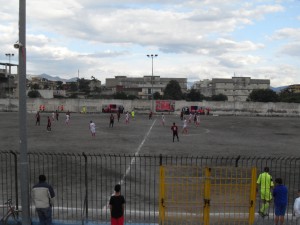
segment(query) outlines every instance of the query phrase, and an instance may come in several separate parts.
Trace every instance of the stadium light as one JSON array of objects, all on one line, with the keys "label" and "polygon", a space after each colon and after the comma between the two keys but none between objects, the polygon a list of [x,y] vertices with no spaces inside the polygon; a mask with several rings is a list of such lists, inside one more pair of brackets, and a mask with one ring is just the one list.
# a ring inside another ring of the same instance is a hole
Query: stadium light
[{"label": "stadium light", "polygon": [[153,93],[154,95],[153,90],[153,59],[156,57],[158,57],[158,54],[148,54],[147,57],[150,58],[151,58],[152,62],[152,69],[151,84],[151,97],[152,111],[154,111],[153,102]]}]

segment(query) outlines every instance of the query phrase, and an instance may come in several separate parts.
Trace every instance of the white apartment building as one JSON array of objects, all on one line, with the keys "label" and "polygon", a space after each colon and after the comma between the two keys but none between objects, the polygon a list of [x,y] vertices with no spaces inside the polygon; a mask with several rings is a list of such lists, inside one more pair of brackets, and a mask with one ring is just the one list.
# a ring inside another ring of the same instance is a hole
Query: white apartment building
[{"label": "white apartment building", "polygon": [[255,89],[266,89],[270,88],[270,79],[252,79],[249,77],[232,77],[231,79],[219,78],[214,78],[211,80],[206,79],[195,83],[193,88],[200,91],[204,96],[210,97],[213,95],[223,94],[227,96],[229,101],[246,101],[250,93]]}]

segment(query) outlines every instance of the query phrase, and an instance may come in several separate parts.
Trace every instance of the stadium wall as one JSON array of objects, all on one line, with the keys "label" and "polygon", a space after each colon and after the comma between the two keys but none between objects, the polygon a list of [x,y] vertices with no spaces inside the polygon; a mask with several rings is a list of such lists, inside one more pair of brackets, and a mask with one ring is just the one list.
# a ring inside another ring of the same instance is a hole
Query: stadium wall
[{"label": "stadium wall", "polygon": [[[281,102],[277,103],[243,102],[212,102],[210,101],[196,102],[176,101],[175,106],[175,114],[179,114],[182,108],[186,106],[194,106],[194,105],[210,109],[212,115],[235,115],[258,116],[300,116],[300,103],[283,103]],[[123,105],[126,111],[134,110],[138,113],[148,113],[151,108],[151,101],[147,100],[129,100],[107,99],[48,99],[36,98],[38,99],[27,98],[27,111],[33,113],[39,110],[41,106],[45,106],[45,111],[53,111],[57,110],[61,112],[81,112],[84,106],[86,109],[87,113],[102,113],[102,105],[115,104]],[[11,111],[18,112],[19,99],[0,99],[0,111],[3,112]]]}]

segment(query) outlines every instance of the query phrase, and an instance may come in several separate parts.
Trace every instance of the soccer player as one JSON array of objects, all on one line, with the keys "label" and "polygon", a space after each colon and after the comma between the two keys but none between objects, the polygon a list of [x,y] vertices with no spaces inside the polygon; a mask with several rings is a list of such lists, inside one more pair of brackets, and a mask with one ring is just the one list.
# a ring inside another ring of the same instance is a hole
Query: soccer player
[{"label": "soccer player", "polygon": [[39,125],[40,127],[40,115],[39,110],[36,115],[36,125]]},{"label": "soccer player", "polygon": [[[269,167],[265,167],[264,170],[264,172],[260,174],[257,180],[257,185],[260,185],[260,194],[262,203],[261,207],[259,211],[259,214],[263,217],[267,216],[268,214],[269,205],[272,198],[271,188],[273,188],[274,184],[272,178],[272,177],[269,173]],[[257,191],[258,193],[258,188]]]},{"label": "soccer player", "polygon": [[165,118],[164,113],[162,113],[161,122],[164,127],[165,125]]},{"label": "soccer player", "polygon": [[172,125],[171,129],[173,133],[173,143],[174,141],[175,135],[177,137],[177,141],[179,141],[178,132],[178,128],[175,123],[174,121],[173,123],[173,127]]},{"label": "soccer player", "polygon": [[112,113],[110,116],[110,120],[109,127],[113,127],[114,123],[114,116]]},{"label": "soccer player", "polygon": [[185,117],[183,123],[183,128],[182,132],[183,134],[187,134],[188,132],[187,125],[187,121]]},{"label": "soccer player", "polygon": [[125,123],[128,124],[129,124],[129,115],[128,110],[125,116]]},{"label": "soccer player", "polygon": [[51,131],[51,120],[49,116],[48,115],[47,125],[47,129],[46,127],[47,131]]},{"label": "soccer player", "polygon": [[191,112],[189,115],[189,117],[188,122],[191,123],[193,116]]},{"label": "soccer player", "polygon": [[117,113],[117,118],[119,123],[121,113],[120,110],[121,112],[120,107]]},{"label": "soccer player", "polygon": [[58,121],[59,115],[58,111],[57,109],[55,113],[56,117],[57,122]]},{"label": "soccer player", "polygon": [[131,114],[133,121],[135,118],[135,114],[134,110],[132,110]]},{"label": "soccer player", "polygon": [[66,117],[65,124],[68,125],[69,125],[70,115],[67,113],[66,112]]},{"label": "soccer player", "polygon": [[201,115],[197,114],[196,119],[196,126],[198,127],[200,124],[200,116]]},{"label": "soccer player", "polygon": [[149,116],[149,120],[153,119],[152,118],[152,113],[153,115],[152,111],[150,111]]},{"label": "soccer player", "polygon": [[94,122],[92,121],[90,121],[89,128],[93,137],[95,137],[96,131],[96,126]]},{"label": "soccer player", "polygon": [[56,113],[52,112],[52,121],[56,120],[55,119],[55,114]]}]

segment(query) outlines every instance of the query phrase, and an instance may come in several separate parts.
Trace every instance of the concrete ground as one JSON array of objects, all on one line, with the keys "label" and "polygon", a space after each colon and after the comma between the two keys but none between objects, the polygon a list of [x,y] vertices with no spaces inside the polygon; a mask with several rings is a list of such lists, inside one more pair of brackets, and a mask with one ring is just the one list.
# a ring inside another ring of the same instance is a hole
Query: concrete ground
[{"label": "concrete ground", "polygon": [[[116,120],[113,128],[109,128],[109,114],[71,114],[71,118],[69,126],[65,124],[65,114],[60,114],[58,121],[52,121],[52,132],[46,132],[47,116],[51,116],[51,113],[41,113],[41,126],[35,126],[35,114],[27,114],[27,126],[28,148],[28,152],[74,152],[122,154],[157,154],[188,156],[204,156],[208,155],[219,156],[234,156],[238,155],[253,156],[270,156],[274,157],[285,156],[299,156],[300,136],[300,118],[282,117],[257,117],[201,116],[200,126],[196,127],[193,123],[189,124],[188,129],[189,133],[185,135],[179,132],[180,142],[172,143],[172,135],[170,127],[174,121],[182,131],[182,122],[178,115],[166,115],[166,122],[164,127],[161,123],[161,118],[160,114],[154,116],[152,120],[148,120],[148,115],[142,114],[136,114],[135,120],[130,120],[129,125],[125,124],[125,117],[123,114],[119,122]],[[1,118],[0,123],[1,130],[0,135],[1,140],[0,147],[0,151],[8,150],[19,151],[19,130],[18,113],[0,113]],[[92,137],[89,131],[89,125],[90,119],[96,123],[96,137]]]},{"label": "concrete ground", "polygon": [[[51,113],[41,113],[41,126],[35,125],[35,114],[27,114],[28,152],[35,152],[79,153],[116,154],[162,155],[195,156],[230,156],[234,157],[238,155],[253,157],[281,157],[292,156],[299,157],[300,135],[300,118],[282,117],[259,117],[201,116],[200,126],[196,127],[192,122],[188,127],[188,135],[181,134],[182,122],[178,115],[165,115],[165,127],[161,123],[161,114],[154,115],[153,119],[149,120],[147,115],[137,113],[135,119],[131,119],[129,124],[125,124],[125,114],[121,118],[119,123],[116,118],[114,128],[109,128],[109,114],[78,114],[72,113],[69,126],[65,124],[65,114],[60,114],[58,121],[52,121],[52,132],[46,132],[47,116],[51,117]],[[18,113],[0,113],[0,140],[0,151],[19,151],[19,130]],[[179,135],[180,141],[172,143],[172,133],[170,127],[174,121],[179,127],[180,131]],[[272,217],[268,220],[257,217],[254,223],[258,225],[273,224]],[[89,123],[92,119],[96,124],[96,137],[92,137],[89,130]],[[291,221],[285,224],[294,224]]]}]

